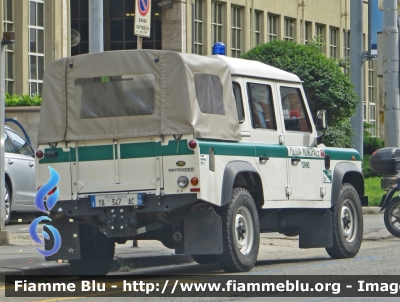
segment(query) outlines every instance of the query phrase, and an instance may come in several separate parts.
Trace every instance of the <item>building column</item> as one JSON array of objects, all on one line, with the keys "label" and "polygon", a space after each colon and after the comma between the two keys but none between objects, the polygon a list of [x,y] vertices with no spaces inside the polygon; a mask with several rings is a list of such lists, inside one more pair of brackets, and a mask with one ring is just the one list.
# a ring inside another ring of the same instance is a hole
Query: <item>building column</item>
[{"label": "building column", "polygon": [[162,8],[162,50],[172,50],[178,52],[186,53],[187,46],[186,37],[186,8],[187,0],[172,0],[172,9],[168,4]]},{"label": "building column", "polygon": [[14,46],[14,80],[15,78],[14,87],[14,94],[29,94],[29,62],[28,53],[29,43],[26,41],[29,41],[29,32],[28,28],[29,22],[29,1],[14,1],[14,24],[15,38],[16,40]]},{"label": "building column", "polygon": [[104,44],[103,21],[103,0],[89,0],[89,53],[101,52],[105,51],[104,50]]}]

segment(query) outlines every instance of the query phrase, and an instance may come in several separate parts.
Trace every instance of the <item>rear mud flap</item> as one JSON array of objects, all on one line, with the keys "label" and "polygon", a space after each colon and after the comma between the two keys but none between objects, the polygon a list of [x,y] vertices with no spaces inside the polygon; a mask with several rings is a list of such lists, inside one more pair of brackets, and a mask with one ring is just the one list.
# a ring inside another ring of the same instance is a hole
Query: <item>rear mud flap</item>
[{"label": "rear mud flap", "polygon": [[184,221],[184,254],[194,255],[215,254],[220,254],[223,252],[222,235],[222,224],[221,217],[217,215],[212,206],[208,204],[197,204],[192,207],[191,211]]},{"label": "rear mud flap", "polygon": [[300,220],[299,225],[299,248],[312,248],[327,247],[331,247],[333,243],[332,234],[333,231],[332,218],[333,220],[331,210],[327,209],[325,210],[319,210],[312,213]]},{"label": "rear mud flap", "polygon": [[[75,260],[81,258],[80,247],[80,243],[79,224],[75,223],[73,219],[65,217],[62,217],[57,219],[52,219],[52,221],[48,223],[55,227],[59,231],[61,238],[61,246],[58,252],[48,257],[46,257],[46,261],[69,260]],[[51,250],[54,246],[54,238],[46,227],[44,227],[44,231],[46,231],[50,236],[50,240],[45,240],[45,250]]]}]

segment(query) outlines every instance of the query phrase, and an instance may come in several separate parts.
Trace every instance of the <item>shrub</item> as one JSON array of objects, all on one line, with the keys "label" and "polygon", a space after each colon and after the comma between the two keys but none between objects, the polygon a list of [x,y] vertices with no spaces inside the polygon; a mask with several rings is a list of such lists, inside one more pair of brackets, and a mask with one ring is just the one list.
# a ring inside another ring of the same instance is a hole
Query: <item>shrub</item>
[{"label": "shrub", "polygon": [[41,95],[36,94],[32,96],[26,95],[12,95],[8,93],[6,93],[5,104],[5,106],[9,107],[10,106],[40,106],[42,100]]}]

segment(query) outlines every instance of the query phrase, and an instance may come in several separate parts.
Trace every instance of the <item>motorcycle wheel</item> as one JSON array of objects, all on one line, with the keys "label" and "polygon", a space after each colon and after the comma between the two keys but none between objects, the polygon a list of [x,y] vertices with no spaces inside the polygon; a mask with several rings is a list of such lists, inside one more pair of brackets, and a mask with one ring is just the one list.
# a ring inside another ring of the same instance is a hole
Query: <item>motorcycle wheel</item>
[{"label": "motorcycle wheel", "polygon": [[400,197],[395,197],[390,201],[388,206],[385,210],[384,215],[384,219],[385,225],[389,232],[393,235],[400,238]]}]

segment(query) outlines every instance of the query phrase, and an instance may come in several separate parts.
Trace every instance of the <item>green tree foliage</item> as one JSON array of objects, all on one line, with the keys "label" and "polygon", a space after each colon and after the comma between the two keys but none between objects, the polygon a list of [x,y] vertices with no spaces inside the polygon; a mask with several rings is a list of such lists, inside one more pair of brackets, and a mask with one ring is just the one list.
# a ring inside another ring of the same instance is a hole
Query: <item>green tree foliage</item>
[{"label": "green tree foliage", "polygon": [[364,122],[364,130],[363,139],[364,137],[363,146],[363,153],[366,154],[370,155],[375,151],[379,149],[384,147],[384,140],[378,137],[371,136],[373,135],[367,130],[375,126],[374,125]]},{"label": "green tree foliage", "polygon": [[363,151],[364,155],[363,162],[363,167],[362,165],[364,177],[373,177],[378,175],[372,171],[370,167],[369,159],[373,152],[379,149],[384,147],[384,140],[377,137],[373,137],[369,131],[367,130],[373,127],[373,125],[368,123],[364,123],[364,132]]},{"label": "green tree foliage", "polygon": [[342,71],[337,61],[326,57],[321,53],[319,44],[313,41],[306,45],[298,44],[287,41],[280,41],[276,40],[253,48],[241,57],[245,59],[256,60],[298,75],[303,82],[304,88],[313,117],[315,118],[317,110],[326,109],[327,113],[329,129],[324,139],[324,143],[329,146],[342,147],[352,147],[350,136],[352,132],[350,123],[348,123],[348,119],[353,115],[359,100],[348,77]]},{"label": "green tree foliage", "polygon": [[6,93],[5,106],[40,106],[41,104],[42,99],[40,95],[35,95],[31,96],[27,95],[11,95],[8,93]]}]

